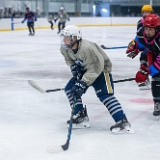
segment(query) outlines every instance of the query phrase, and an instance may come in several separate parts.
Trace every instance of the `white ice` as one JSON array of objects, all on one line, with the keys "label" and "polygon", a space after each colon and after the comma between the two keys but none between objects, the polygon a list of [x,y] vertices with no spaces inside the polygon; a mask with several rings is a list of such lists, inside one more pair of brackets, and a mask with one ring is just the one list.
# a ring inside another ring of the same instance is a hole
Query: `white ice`
[{"label": "white ice", "polygon": [[[99,101],[91,87],[83,97],[83,101],[87,106],[91,127],[90,129],[77,130],[73,130],[71,137],[70,145],[68,150],[64,152],[53,154],[47,152],[47,147],[53,145],[57,146],[62,145],[66,142],[68,132],[66,126],[66,122],[70,117],[70,109],[68,101],[63,91],[42,94],[31,87],[27,82],[29,80],[34,80],[37,84],[46,89],[64,88],[66,84],[71,76],[70,70],[66,64],[59,50],[60,46],[60,37],[57,33],[57,29],[53,30],[36,30],[36,35],[33,37],[28,36],[28,31],[1,32],[0,35],[0,160],[158,160],[160,157],[160,122],[155,119],[152,114],[153,110],[153,104],[151,90],[140,91],[136,83],[133,81],[115,84],[115,95],[122,105],[127,117],[135,132],[134,134],[124,134],[116,135],[110,132],[110,127],[115,123],[106,108]],[[86,27],[82,28],[83,38],[97,43],[106,45],[107,47],[122,46],[127,46],[130,41],[135,37],[136,27]],[[116,49],[112,50],[104,50],[110,58],[113,64],[113,70],[112,72],[114,80],[116,80],[134,77],[139,68],[139,56],[132,60],[126,57],[125,49]]]}]

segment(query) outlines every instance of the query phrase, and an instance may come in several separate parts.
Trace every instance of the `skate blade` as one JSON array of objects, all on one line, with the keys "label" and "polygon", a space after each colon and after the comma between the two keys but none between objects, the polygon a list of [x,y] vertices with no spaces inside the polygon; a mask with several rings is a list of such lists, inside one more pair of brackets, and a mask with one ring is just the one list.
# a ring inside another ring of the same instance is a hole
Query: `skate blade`
[{"label": "skate blade", "polygon": [[120,134],[123,133],[127,133],[131,134],[134,133],[134,130],[130,128],[127,127],[127,128],[122,129],[118,128],[112,129],[112,133]]},{"label": "skate blade", "polygon": [[140,90],[150,90],[152,88],[141,88],[140,86]]},{"label": "skate blade", "polygon": [[160,118],[160,116],[157,116],[155,117],[158,122]]},{"label": "skate blade", "polygon": [[[81,129],[90,128],[92,126],[88,123],[90,122],[84,122],[86,123],[76,124],[72,124],[72,129]],[[67,128],[69,128],[69,124],[68,123]]]},{"label": "skate blade", "polygon": [[152,88],[149,86],[139,86],[139,89],[142,90],[150,90]]},{"label": "skate blade", "polygon": [[146,83],[142,85],[140,83],[139,88],[141,90],[150,90],[151,88],[150,84]]}]

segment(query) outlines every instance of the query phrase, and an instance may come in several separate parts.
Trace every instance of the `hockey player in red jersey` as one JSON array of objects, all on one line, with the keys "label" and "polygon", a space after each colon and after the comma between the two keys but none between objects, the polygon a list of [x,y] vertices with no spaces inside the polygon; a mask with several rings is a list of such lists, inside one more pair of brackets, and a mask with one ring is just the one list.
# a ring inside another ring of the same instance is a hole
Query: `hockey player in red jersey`
[{"label": "hockey player in red jersey", "polygon": [[[140,19],[137,24],[137,31],[139,31],[143,26],[144,21],[146,16],[149,14],[153,13],[153,9],[151,5],[144,5],[141,10],[142,12],[142,16],[144,17]],[[138,83],[138,85],[140,89],[141,90],[145,90],[150,89],[150,83],[149,76],[146,81],[141,83]],[[144,47],[143,51],[141,51],[140,60],[140,64],[145,62],[147,66],[147,57],[146,55],[147,49]],[[137,57],[137,53],[130,53],[132,54],[128,54],[128,58],[129,57],[133,59],[136,55]]]},{"label": "hockey player in red jersey", "polygon": [[141,62],[140,70],[137,72],[136,77],[136,82],[139,83],[145,82],[147,79],[149,74],[152,78],[151,84],[151,88],[154,104],[154,108],[153,115],[156,116],[160,116],[160,17],[156,14],[150,14],[148,15],[147,15],[144,21],[143,27],[138,31],[135,40],[129,43],[127,51],[127,54],[131,54],[133,52],[137,54],[142,50],[145,48],[143,47],[147,48],[146,56],[147,56],[148,63],[147,65],[145,60],[145,58],[142,64]]}]

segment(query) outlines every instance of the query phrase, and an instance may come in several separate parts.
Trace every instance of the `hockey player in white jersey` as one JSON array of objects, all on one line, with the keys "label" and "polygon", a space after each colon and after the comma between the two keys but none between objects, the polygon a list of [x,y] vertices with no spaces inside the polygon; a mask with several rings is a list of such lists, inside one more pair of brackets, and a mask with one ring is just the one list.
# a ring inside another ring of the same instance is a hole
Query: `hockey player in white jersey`
[{"label": "hockey player in white jersey", "polygon": [[74,76],[70,79],[65,88],[65,92],[68,98],[70,105],[73,110],[73,117],[72,121],[73,125],[73,128],[86,128],[90,127],[89,118],[87,114],[86,107],[83,107],[82,100],[82,96],[87,90],[91,85],[94,89],[98,98],[106,107],[116,123],[115,125],[111,126],[110,130],[115,133],[122,133],[126,132],[129,133],[133,133],[133,130],[131,129],[131,125],[128,121],[119,102],[114,95],[114,90],[112,77],[111,72],[112,68],[112,64],[110,60],[104,51],[95,43],[82,39],[82,35],[81,30],[77,27],[73,25],[69,25],[62,30],[61,37],[61,52],[65,59],[65,61],[70,68],[73,75]]},{"label": "hockey player in white jersey", "polygon": [[66,25],[66,21],[68,20],[69,22],[70,19],[67,13],[64,9],[64,7],[61,7],[58,13],[58,15],[56,19],[54,20],[56,24],[56,22],[59,18],[58,26],[58,30],[57,34],[59,34],[60,33],[62,29],[64,29]]}]

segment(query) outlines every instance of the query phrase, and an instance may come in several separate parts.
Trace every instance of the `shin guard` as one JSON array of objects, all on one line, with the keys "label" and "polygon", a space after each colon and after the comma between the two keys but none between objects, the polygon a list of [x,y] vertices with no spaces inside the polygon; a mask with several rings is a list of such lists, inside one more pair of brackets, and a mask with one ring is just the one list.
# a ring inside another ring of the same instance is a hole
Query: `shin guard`
[{"label": "shin guard", "polygon": [[152,94],[154,102],[160,102],[160,78],[158,77],[154,78],[151,79],[154,81],[151,82]]}]

